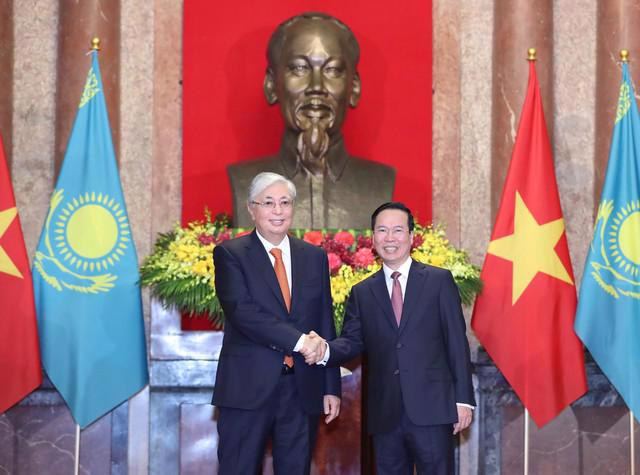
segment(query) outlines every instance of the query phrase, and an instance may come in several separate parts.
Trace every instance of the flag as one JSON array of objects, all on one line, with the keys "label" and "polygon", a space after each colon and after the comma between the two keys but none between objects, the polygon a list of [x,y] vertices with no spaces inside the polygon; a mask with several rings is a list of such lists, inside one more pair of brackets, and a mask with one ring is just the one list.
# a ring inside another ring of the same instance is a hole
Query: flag
[{"label": "flag", "polygon": [[35,308],[31,274],[22,231],[4,153],[4,148],[0,136],[0,316],[0,377],[2,381],[0,388],[0,413],[4,412],[40,385],[42,381]]},{"label": "flag", "polygon": [[593,238],[587,258],[580,293],[580,300],[574,328],[601,369],[623,398],[628,406],[636,415],[640,414],[640,164],[640,117],[626,61],[622,66],[622,78],[606,174],[594,228]]},{"label": "flag", "polygon": [[43,365],[50,379],[67,403],[76,422],[83,428],[143,388],[148,383],[148,372],[137,259],[118,173],[97,56],[95,49],[59,176],[53,194],[34,260],[34,285]]},{"label": "flag", "polygon": [[529,82],[513,152],[494,228],[481,274],[483,289],[475,303],[471,325],[479,340],[540,428],[587,390],[582,346],[573,329],[576,304],[576,291],[557,186],[550,143],[547,132],[534,61],[530,61]]}]

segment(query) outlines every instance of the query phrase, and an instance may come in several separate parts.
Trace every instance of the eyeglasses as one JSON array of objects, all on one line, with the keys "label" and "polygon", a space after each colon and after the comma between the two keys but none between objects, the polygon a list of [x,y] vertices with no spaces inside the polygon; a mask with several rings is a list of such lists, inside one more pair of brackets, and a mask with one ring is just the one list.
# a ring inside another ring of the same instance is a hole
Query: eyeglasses
[{"label": "eyeglasses", "polygon": [[384,236],[391,235],[396,238],[403,236],[409,232],[408,228],[398,226],[391,228],[389,228],[382,226],[375,229],[375,234],[380,236]]},{"label": "eyeglasses", "polygon": [[279,205],[281,209],[285,210],[290,209],[293,205],[293,200],[285,199],[281,200],[278,202],[268,199],[262,202],[255,201],[251,201],[251,203],[259,206],[264,209],[268,209],[272,210],[276,208],[276,205]]}]

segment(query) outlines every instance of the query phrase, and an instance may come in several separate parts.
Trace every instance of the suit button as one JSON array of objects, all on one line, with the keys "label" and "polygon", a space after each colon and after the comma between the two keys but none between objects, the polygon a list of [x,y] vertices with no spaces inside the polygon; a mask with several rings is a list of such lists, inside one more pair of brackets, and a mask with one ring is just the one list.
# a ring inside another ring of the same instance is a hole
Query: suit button
[{"label": "suit button", "polygon": [[402,343],[397,343],[396,348],[399,349],[403,347]]},{"label": "suit button", "polygon": [[398,369],[396,369],[393,374],[395,375],[399,375],[400,374],[400,370]]}]

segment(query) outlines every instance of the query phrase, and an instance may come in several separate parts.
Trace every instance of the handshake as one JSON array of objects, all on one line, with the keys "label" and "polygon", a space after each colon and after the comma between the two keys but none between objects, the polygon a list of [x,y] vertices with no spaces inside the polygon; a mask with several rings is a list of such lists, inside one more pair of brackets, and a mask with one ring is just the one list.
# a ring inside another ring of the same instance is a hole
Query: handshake
[{"label": "handshake", "polygon": [[314,330],[305,335],[304,346],[300,349],[300,353],[304,356],[306,364],[312,365],[317,363],[323,359],[328,346],[325,339],[319,336]]}]

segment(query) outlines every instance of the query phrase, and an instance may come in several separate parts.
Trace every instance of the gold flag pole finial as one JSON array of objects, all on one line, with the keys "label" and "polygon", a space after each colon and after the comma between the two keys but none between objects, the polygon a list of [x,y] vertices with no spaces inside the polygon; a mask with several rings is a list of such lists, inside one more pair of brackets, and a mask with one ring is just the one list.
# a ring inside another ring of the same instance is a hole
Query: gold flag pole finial
[{"label": "gold flag pole finial", "polygon": [[620,60],[623,62],[628,62],[629,60],[629,51],[626,49],[621,49],[620,52]]},{"label": "gold flag pole finial", "polygon": [[100,38],[96,37],[94,37],[91,42],[91,49],[96,51],[100,51]]},{"label": "gold flag pole finial", "polygon": [[536,49],[534,48],[529,48],[527,52],[528,56],[528,58],[526,58],[530,61],[536,61]]}]

